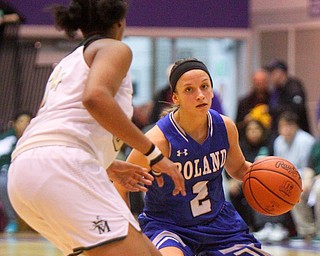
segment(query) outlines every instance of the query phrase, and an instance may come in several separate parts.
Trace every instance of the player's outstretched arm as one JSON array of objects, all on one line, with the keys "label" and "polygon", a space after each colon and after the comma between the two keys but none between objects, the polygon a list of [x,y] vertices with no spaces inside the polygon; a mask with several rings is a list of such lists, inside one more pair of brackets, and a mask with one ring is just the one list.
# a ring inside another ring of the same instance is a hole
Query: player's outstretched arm
[{"label": "player's outstretched arm", "polygon": [[[185,196],[185,189],[184,180],[181,174],[178,170],[177,165],[172,162],[172,161],[168,159],[169,151],[169,146],[168,142],[161,131],[158,127],[159,126],[155,126],[147,132],[146,136],[157,146],[164,156],[160,161],[150,167],[150,163],[145,156],[140,152],[136,150],[132,150],[132,151],[128,157],[127,161],[141,166],[153,171],[159,174],[159,176],[156,176],[156,179],[158,186],[163,187],[163,179],[161,174],[164,173],[170,176],[175,184],[175,188],[172,195],[176,195],[180,193]],[[181,183],[181,178],[183,179]]]}]

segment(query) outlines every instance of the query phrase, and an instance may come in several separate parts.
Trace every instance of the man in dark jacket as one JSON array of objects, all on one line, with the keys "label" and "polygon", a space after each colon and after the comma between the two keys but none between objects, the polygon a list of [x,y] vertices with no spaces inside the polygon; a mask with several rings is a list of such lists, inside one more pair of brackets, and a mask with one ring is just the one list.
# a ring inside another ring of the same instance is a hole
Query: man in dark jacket
[{"label": "man in dark jacket", "polygon": [[272,119],[272,129],[276,132],[278,124],[278,119],[281,113],[286,111],[290,111],[294,112],[298,115],[299,119],[298,123],[301,128],[307,132],[310,132],[310,128],[309,124],[308,115],[306,107],[306,95],[305,90],[303,84],[299,79],[292,77],[288,76],[288,69],[286,63],[282,61],[278,60],[273,60],[266,68],[270,73],[270,77],[273,88],[270,99],[269,104],[269,111],[271,115]]}]

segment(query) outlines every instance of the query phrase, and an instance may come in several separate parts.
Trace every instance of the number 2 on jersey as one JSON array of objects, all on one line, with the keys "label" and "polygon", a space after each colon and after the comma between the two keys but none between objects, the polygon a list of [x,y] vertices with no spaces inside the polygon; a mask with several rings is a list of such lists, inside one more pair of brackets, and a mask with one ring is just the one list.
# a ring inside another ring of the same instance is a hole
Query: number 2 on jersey
[{"label": "number 2 on jersey", "polygon": [[201,181],[197,183],[192,187],[192,192],[195,194],[197,194],[195,198],[190,201],[191,210],[194,217],[207,213],[211,211],[211,204],[210,199],[205,199],[208,195],[208,189],[207,185],[208,181]]}]

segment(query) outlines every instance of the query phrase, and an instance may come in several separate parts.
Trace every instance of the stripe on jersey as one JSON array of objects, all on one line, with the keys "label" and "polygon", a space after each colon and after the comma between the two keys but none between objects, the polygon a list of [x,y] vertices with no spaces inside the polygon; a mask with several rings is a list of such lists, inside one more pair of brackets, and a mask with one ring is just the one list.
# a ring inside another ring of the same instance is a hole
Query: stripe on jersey
[{"label": "stripe on jersey", "polygon": [[[189,142],[188,137],[187,139],[186,134],[185,132],[179,125],[175,120],[174,117],[174,112],[171,112],[169,116],[171,122],[179,134],[188,142]],[[213,124],[212,117],[208,111],[207,117],[208,119],[208,130],[211,137],[212,137],[213,133]]]},{"label": "stripe on jersey", "polygon": [[272,255],[254,246],[254,244],[237,244],[227,249],[219,250],[223,255],[243,255],[244,252],[246,254],[244,255],[261,256],[270,256]]},{"label": "stripe on jersey", "polygon": [[159,233],[152,241],[158,249],[159,249],[162,244],[166,241],[170,239],[176,241],[178,243],[179,243],[185,247],[186,245],[179,236],[171,232],[167,231],[162,231],[164,232]]}]

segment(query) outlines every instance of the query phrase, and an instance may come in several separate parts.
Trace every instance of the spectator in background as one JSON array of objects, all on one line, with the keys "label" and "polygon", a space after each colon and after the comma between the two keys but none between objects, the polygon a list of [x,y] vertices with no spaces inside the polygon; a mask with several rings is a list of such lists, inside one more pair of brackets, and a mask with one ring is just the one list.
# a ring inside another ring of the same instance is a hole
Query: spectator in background
[{"label": "spectator in background", "polygon": [[160,90],[154,95],[153,100],[153,104],[150,115],[149,122],[151,124],[153,124],[157,122],[158,121],[163,109],[167,107],[171,104],[171,90],[168,84],[162,89]]},{"label": "spectator in background", "polygon": [[[300,128],[298,122],[298,115],[293,112],[285,111],[279,116],[278,123],[278,131],[279,135],[274,142],[274,155],[285,158],[295,165],[299,172],[303,180],[305,175],[304,170],[307,165],[310,155],[311,149],[315,141],[314,137]],[[311,207],[307,205],[308,199],[308,193],[303,192],[300,201],[291,211],[294,223],[299,237],[308,239],[314,236],[315,232],[315,227]]]},{"label": "spectator in background", "polygon": [[252,76],[252,84],[251,91],[246,95],[240,99],[237,110],[236,121],[237,126],[240,132],[240,136],[241,136],[247,121],[253,118],[260,119],[264,126],[269,127],[271,122],[270,117],[268,113],[268,106],[270,95],[269,96],[268,79],[268,73],[264,70],[261,69],[254,72]]},{"label": "spectator in background", "polygon": [[[308,206],[313,207],[316,235],[316,239],[320,241],[320,135],[316,141],[311,150],[309,158],[307,167],[304,169],[303,186],[304,193],[308,199]],[[317,121],[318,131],[320,131],[320,100],[318,104],[317,117]]]},{"label": "spectator in background", "polygon": [[0,13],[1,11],[0,20],[0,24],[11,23],[15,23],[24,20],[21,14],[19,14],[17,10],[6,2],[2,1],[0,1]]},{"label": "spectator in background", "polygon": [[30,122],[32,115],[28,111],[24,111],[18,113],[14,118],[12,124],[12,128],[0,135],[0,196],[0,200],[4,208],[5,216],[5,221],[6,225],[5,228],[5,232],[9,233],[13,233],[18,231],[18,225],[16,217],[16,213],[12,207],[8,197],[7,186],[7,181],[8,171],[11,160],[11,154],[15,148],[17,141],[22,135],[27,126]]},{"label": "spectator in background", "polygon": [[[252,163],[262,157],[272,155],[272,142],[268,134],[268,129],[259,121],[254,119],[250,119],[246,124],[244,128],[244,133],[240,140],[240,146],[245,158]],[[228,175],[228,180],[229,198],[233,205],[253,232],[259,229],[259,227],[256,222],[254,210],[249,206],[246,200],[242,191],[242,183],[235,179],[230,178]]]},{"label": "spectator in background", "polygon": [[2,41],[5,26],[6,24],[13,23],[24,22],[25,19],[24,18],[22,14],[7,2],[6,1],[2,1],[0,0],[0,46]]},{"label": "spectator in background", "polygon": [[211,108],[211,109],[215,110],[220,114],[224,114],[224,110],[223,109],[221,100],[219,94],[213,90],[214,92],[214,98],[212,99]]},{"label": "spectator in background", "polygon": [[[171,105],[172,101],[171,96],[171,89],[168,82],[165,86],[165,87],[158,91],[156,93],[153,98],[153,104],[150,115],[149,119],[149,123],[152,124],[156,123],[158,121],[163,109]],[[166,72],[167,82],[168,80],[171,69],[173,66],[173,64],[171,64],[167,67]]]},{"label": "spectator in background", "polygon": [[276,134],[278,127],[279,117],[283,112],[287,111],[291,111],[297,113],[299,119],[298,122],[300,128],[307,132],[310,132],[310,128],[309,124],[308,115],[306,107],[306,96],[304,87],[302,83],[299,79],[292,77],[288,76],[288,68],[286,63],[279,60],[275,60],[265,67],[270,73],[271,83],[273,87],[270,98],[269,105],[269,111],[271,115],[272,119],[272,129]]}]

